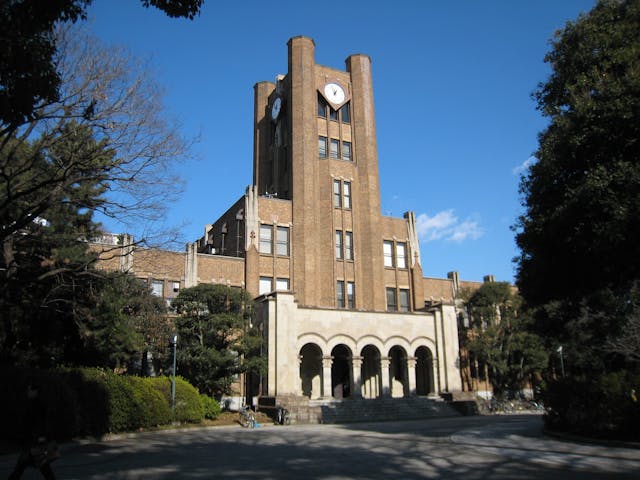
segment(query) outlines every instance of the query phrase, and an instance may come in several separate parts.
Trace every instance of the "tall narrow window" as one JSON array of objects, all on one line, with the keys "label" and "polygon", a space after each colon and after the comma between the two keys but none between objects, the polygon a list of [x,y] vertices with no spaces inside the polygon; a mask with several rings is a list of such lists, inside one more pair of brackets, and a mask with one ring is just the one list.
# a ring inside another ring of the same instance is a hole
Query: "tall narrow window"
[{"label": "tall narrow window", "polygon": [[356,308],[355,307],[355,286],[354,282],[347,282],[347,308],[352,309]]},{"label": "tall narrow window", "polygon": [[351,142],[347,142],[345,141],[343,142],[342,143],[342,159],[347,161],[351,161],[352,160],[351,151]]},{"label": "tall narrow window", "polygon": [[163,297],[164,295],[164,282],[161,280],[152,280],[151,285],[151,291],[152,295],[159,297]]},{"label": "tall narrow window", "polygon": [[318,95],[318,110],[317,115],[326,119],[327,111],[327,104],[323,97],[319,94]]},{"label": "tall narrow window", "polygon": [[262,277],[262,275],[259,279],[259,293],[260,295],[268,293],[272,291],[272,277]]},{"label": "tall narrow window", "polygon": [[276,254],[282,256],[289,256],[289,227],[277,227],[276,240]]},{"label": "tall narrow window", "polygon": [[343,259],[343,232],[341,231],[336,231],[335,234],[335,255],[336,259]]},{"label": "tall narrow window", "polygon": [[407,289],[400,289],[399,292],[399,310],[402,312],[408,312],[410,309],[410,303],[409,290]]},{"label": "tall narrow window", "polygon": [[387,311],[397,311],[397,306],[396,289],[392,287],[387,287],[386,289],[387,305]]},{"label": "tall narrow window", "polygon": [[398,268],[405,269],[407,268],[407,266],[406,243],[402,243],[398,242],[396,245],[396,252],[397,264]]},{"label": "tall narrow window", "polygon": [[322,136],[318,136],[318,154],[320,158],[326,158],[327,156],[327,137]]},{"label": "tall narrow window", "polygon": [[333,108],[329,107],[329,116],[330,120],[338,121],[338,111],[334,110]]},{"label": "tall narrow window", "polygon": [[354,259],[353,252],[353,233],[351,232],[345,232],[345,240],[344,251],[345,259],[348,260],[352,260]]},{"label": "tall narrow window", "polygon": [[330,157],[335,159],[340,158],[339,151],[339,140],[335,139],[331,138],[333,139],[330,139]]},{"label": "tall narrow window", "polygon": [[343,182],[343,202],[344,208],[349,209],[351,208],[351,183],[347,181]]},{"label": "tall narrow window", "polygon": [[345,298],[344,285],[344,281],[340,280],[338,280],[336,286],[337,300],[337,304],[338,308],[345,308]]},{"label": "tall narrow window", "polygon": [[267,254],[272,254],[272,240],[273,230],[272,226],[268,225],[260,225],[260,253]]},{"label": "tall narrow window", "polygon": [[340,208],[342,205],[341,187],[341,183],[340,180],[334,180],[333,183],[333,203],[335,208]]},{"label": "tall narrow window", "polygon": [[349,103],[347,103],[341,107],[340,110],[341,119],[343,123],[350,123],[350,107]]},{"label": "tall narrow window", "polygon": [[387,267],[394,267],[393,245],[393,241],[385,241],[383,242],[383,246],[384,266]]}]

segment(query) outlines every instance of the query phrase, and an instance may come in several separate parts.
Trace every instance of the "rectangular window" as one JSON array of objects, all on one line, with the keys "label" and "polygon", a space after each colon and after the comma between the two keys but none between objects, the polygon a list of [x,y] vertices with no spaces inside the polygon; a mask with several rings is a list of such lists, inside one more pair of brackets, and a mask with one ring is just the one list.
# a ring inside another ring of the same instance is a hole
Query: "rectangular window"
[{"label": "rectangular window", "polygon": [[352,309],[356,308],[355,307],[355,286],[354,282],[347,282],[347,308]]},{"label": "rectangular window", "polygon": [[349,103],[346,103],[346,104],[342,106],[340,110],[341,118],[342,122],[345,123],[350,123],[350,108]]},{"label": "rectangular window", "polygon": [[338,280],[336,285],[337,299],[337,304],[338,308],[345,308],[344,281],[340,280]]},{"label": "rectangular window", "polygon": [[276,290],[279,291],[289,291],[290,289],[289,279],[287,278],[277,278],[276,281]]},{"label": "rectangular window", "polygon": [[277,227],[276,240],[276,254],[282,256],[289,256],[289,227]]},{"label": "rectangular window", "polygon": [[335,139],[331,138],[333,139],[330,139],[330,157],[335,159],[340,158],[339,151],[339,140]]},{"label": "rectangular window", "polygon": [[273,254],[272,245],[272,241],[273,229],[271,225],[260,225],[260,253],[265,254]]},{"label": "rectangular window", "polygon": [[398,242],[396,245],[396,252],[397,264],[398,268],[405,269],[407,268],[407,266],[406,243],[402,243]]},{"label": "rectangular window", "polygon": [[387,287],[386,289],[387,305],[387,311],[397,311],[397,306],[396,289],[391,287]]},{"label": "rectangular window", "polygon": [[400,289],[399,292],[399,310],[402,312],[406,312],[410,311],[410,303],[409,290],[407,289]]},{"label": "rectangular window", "polygon": [[152,280],[151,285],[151,291],[152,295],[159,297],[163,297],[164,295],[164,282],[161,280]]},{"label": "rectangular window", "polygon": [[336,259],[343,259],[343,235],[342,231],[336,231],[335,234],[335,255]]},{"label": "rectangular window", "polygon": [[327,156],[327,137],[322,136],[318,136],[318,154],[320,158],[326,158]]},{"label": "rectangular window", "polygon": [[350,209],[351,207],[351,183],[347,181],[343,182],[343,200],[344,208],[346,209]]},{"label": "rectangular window", "polygon": [[174,282],[176,281],[172,282],[172,287],[173,293],[178,293],[180,288],[180,282]]},{"label": "rectangular window", "polygon": [[330,120],[332,120],[337,121],[338,119],[338,111],[337,111],[330,107],[329,112],[330,110]]},{"label": "rectangular window", "polygon": [[353,252],[353,233],[351,232],[345,232],[345,243],[344,247],[345,253],[344,251],[345,259],[348,260],[352,260],[354,259]]},{"label": "rectangular window", "polygon": [[341,184],[340,180],[334,180],[333,183],[333,203],[335,208],[340,208],[342,205],[341,188]]},{"label": "rectangular window", "polygon": [[393,245],[393,241],[383,241],[383,245],[384,267],[394,267]]},{"label": "rectangular window", "polygon": [[318,116],[326,119],[327,111],[327,104],[323,97],[319,94],[318,95],[318,110],[317,114]]},{"label": "rectangular window", "polygon": [[352,160],[351,153],[351,142],[345,142],[347,141],[343,142],[342,143],[342,159],[347,161],[351,161]]},{"label": "rectangular window", "polygon": [[272,291],[272,277],[263,277],[261,276],[259,280],[259,293],[260,295],[264,294],[269,293]]}]

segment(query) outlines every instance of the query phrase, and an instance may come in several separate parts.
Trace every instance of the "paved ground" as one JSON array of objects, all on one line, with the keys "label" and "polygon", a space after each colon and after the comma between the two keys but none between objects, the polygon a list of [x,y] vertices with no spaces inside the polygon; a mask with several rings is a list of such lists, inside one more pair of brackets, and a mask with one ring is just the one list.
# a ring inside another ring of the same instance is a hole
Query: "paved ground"
[{"label": "paved ground", "polygon": [[[125,436],[98,443],[64,445],[62,458],[53,465],[59,479],[297,479],[309,480],[386,479],[489,479],[493,480],[514,479],[640,479],[640,450],[573,443],[543,437],[540,416],[514,416],[463,417],[406,422],[339,425],[270,426],[249,430],[234,426]],[[16,455],[0,456],[0,478],[6,478]],[[40,478],[39,473],[31,469],[23,476],[25,480]]]}]

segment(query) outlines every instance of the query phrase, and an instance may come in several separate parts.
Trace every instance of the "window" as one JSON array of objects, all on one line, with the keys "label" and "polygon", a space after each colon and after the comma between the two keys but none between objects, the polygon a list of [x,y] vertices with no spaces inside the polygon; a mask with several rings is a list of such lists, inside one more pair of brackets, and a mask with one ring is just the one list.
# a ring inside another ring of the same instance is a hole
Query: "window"
[{"label": "window", "polygon": [[289,291],[290,289],[289,279],[287,278],[277,278],[276,281],[276,290],[279,291]]},{"label": "window", "polygon": [[317,115],[320,117],[326,118],[327,112],[327,104],[323,97],[319,94],[318,95],[318,110]]},{"label": "window", "polygon": [[352,160],[351,155],[351,142],[347,142],[345,141],[343,142],[342,143],[342,159],[347,161],[351,161]]},{"label": "window", "polygon": [[399,292],[399,310],[402,312],[408,312],[410,309],[410,305],[409,290],[407,289],[400,289]]},{"label": "window", "polygon": [[180,282],[174,282],[176,281],[172,282],[171,281],[172,287],[172,289],[173,293],[178,293],[180,288]]},{"label": "window", "polygon": [[272,226],[268,225],[260,225],[260,253],[265,254],[273,254],[272,247],[272,240],[273,230]]},{"label": "window", "polygon": [[343,182],[343,200],[344,208],[349,209],[351,208],[351,183],[347,181]]},{"label": "window", "polygon": [[330,120],[338,121],[338,111],[337,111],[330,107],[329,112],[329,114]]},{"label": "window", "polygon": [[346,260],[352,260],[354,259],[353,254],[353,233],[351,232],[345,232],[345,246],[344,244],[345,250],[344,255]]},{"label": "window", "polygon": [[289,256],[289,227],[277,227],[276,238],[276,254],[282,256]]},{"label": "window", "polygon": [[334,180],[333,183],[333,201],[334,207],[339,208],[342,206],[341,188],[341,184],[340,180]]},{"label": "window", "polygon": [[326,158],[327,156],[327,137],[322,136],[318,136],[318,154],[320,158]]},{"label": "window", "polygon": [[260,295],[268,293],[272,291],[272,277],[263,277],[261,276],[259,280],[259,293]]},{"label": "window", "polygon": [[397,267],[402,269],[406,269],[407,267],[406,248],[406,243],[396,243],[396,249]]},{"label": "window", "polygon": [[338,308],[345,308],[344,284],[344,281],[338,279],[336,287],[337,297],[337,304]]},{"label": "window", "polygon": [[393,245],[393,241],[383,241],[383,245],[384,267],[394,267]]},{"label": "window", "polygon": [[387,305],[387,311],[397,311],[396,289],[391,287],[387,287],[386,289]]},{"label": "window", "polygon": [[341,107],[340,110],[341,119],[343,123],[350,123],[350,107],[349,103],[347,103]]},{"label": "window", "polygon": [[335,139],[330,139],[330,157],[335,159],[340,158],[339,151],[339,140]]},{"label": "window", "polygon": [[152,280],[151,285],[151,291],[152,295],[159,297],[163,297],[164,295],[164,282],[161,280]]},{"label": "window", "polygon": [[347,282],[347,308],[352,309],[356,308],[355,307],[355,286],[354,282]]},{"label": "window", "polygon": [[335,255],[336,259],[343,259],[343,235],[342,231],[336,231],[335,234]]}]

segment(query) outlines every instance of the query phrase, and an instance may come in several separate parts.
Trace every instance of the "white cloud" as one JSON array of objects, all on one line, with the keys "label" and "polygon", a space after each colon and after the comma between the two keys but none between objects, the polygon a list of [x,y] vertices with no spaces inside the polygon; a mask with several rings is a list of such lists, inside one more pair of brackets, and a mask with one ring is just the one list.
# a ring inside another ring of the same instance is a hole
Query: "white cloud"
[{"label": "white cloud", "polygon": [[421,214],[417,216],[416,223],[417,232],[420,240],[427,242],[444,239],[445,240],[460,243],[468,239],[475,240],[481,237],[485,233],[478,221],[469,218],[462,221],[455,215],[453,209],[449,209],[438,213],[432,217],[426,214]]},{"label": "white cloud", "polygon": [[514,168],[513,167],[512,173],[515,175],[520,175],[527,171],[531,165],[532,165],[538,160],[533,156],[531,156],[525,160],[522,164]]}]

